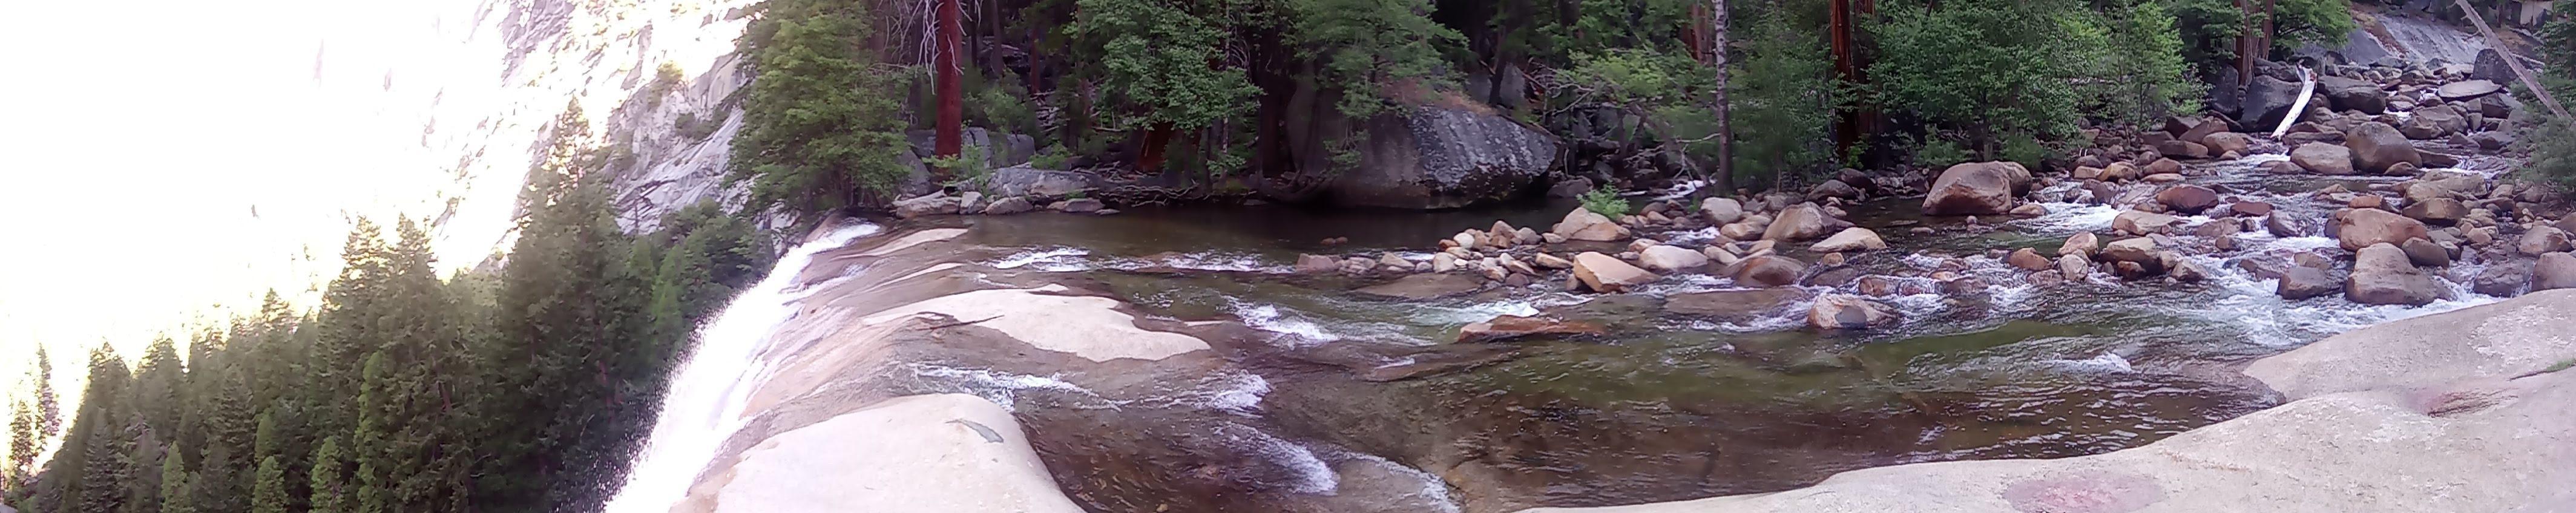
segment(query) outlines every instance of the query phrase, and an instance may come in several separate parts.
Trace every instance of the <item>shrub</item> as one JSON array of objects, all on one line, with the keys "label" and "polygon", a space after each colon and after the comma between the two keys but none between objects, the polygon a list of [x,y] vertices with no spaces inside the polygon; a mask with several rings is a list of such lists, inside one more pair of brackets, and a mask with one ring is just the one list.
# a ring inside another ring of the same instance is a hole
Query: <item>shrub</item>
[{"label": "shrub", "polygon": [[2515,143],[2516,149],[2530,154],[2528,160],[2518,172],[2528,179],[2556,184],[2564,189],[2576,190],[2576,127],[2571,127],[2569,120],[2553,116],[2545,116],[2536,123],[2527,126]]},{"label": "shrub", "polygon": [[1584,194],[1579,197],[1583,208],[1592,212],[1615,219],[1625,215],[1630,211],[1630,204],[1611,188],[1604,187],[1595,189]]},{"label": "shrub", "polygon": [[1961,146],[1948,140],[1935,137],[1925,141],[1915,149],[1913,160],[1917,165],[1936,170],[1943,169],[1956,164],[1969,161],[1972,157]]},{"label": "shrub", "polygon": [[2087,26],[2089,14],[2079,6],[2056,1],[1962,0],[1937,4],[1895,1],[1882,4],[1885,19],[1868,26],[1880,53],[1868,72],[1876,83],[1878,104],[1891,111],[1911,111],[1934,124],[1965,132],[1971,148],[1988,155],[2002,134],[2026,134],[2052,138],[2073,131],[2082,97],[2072,85],[2084,76],[2085,38],[2067,35],[2097,33],[2098,28]]}]

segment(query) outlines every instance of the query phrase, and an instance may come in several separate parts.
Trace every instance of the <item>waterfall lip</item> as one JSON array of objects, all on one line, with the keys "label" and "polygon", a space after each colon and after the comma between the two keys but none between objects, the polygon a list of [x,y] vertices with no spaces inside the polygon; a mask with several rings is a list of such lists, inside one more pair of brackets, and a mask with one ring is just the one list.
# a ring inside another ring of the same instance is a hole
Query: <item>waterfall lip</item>
[{"label": "waterfall lip", "polygon": [[857,222],[824,229],[806,242],[791,248],[758,283],[737,295],[697,332],[693,347],[675,370],[645,445],[639,448],[625,482],[604,506],[613,513],[661,513],[682,499],[724,440],[741,427],[742,420],[725,412],[745,401],[752,387],[745,386],[769,370],[756,359],[779,325],[795,314],[789,304],[825,287],[795,285],[795,277],[821,252],[846,246],[853,241],[883,233],[884,227],[871,223]]}]

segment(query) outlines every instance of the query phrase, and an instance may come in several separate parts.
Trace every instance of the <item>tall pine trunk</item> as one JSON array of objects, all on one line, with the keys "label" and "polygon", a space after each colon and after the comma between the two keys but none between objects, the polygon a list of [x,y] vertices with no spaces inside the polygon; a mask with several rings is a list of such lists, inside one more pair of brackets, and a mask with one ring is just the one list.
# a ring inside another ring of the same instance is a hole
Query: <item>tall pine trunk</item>
[{"label": "tall pine trunk", "polygon": [[[953,158],[962,153],[962,14],[959,0],[940,0],[937,12],[937,31],[934,67],[937,108],[935,132],[935,152],[937,156]],[[955,173],[957,169],[945,169],[942,173]]]}]

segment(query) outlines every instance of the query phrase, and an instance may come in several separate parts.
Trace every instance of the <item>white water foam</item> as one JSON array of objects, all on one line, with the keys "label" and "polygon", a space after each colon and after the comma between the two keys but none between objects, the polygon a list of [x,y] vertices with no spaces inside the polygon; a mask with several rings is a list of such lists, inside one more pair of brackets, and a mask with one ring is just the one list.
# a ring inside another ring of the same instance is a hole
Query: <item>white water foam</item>
[{"label": "white water foam", "polygon": [[1029,250],[1004,257],[991,263],[991,267],[999,269],[1014,269],[1024,267],[1046,272],[1068,272],[1088,270],[1092,267],[1086,258],[1091,252],[1081,248],[1060,247],[1050,247]]},{"label": "white water foam", "polygon": [[2047,210],[2047,214],[2030,219],[2011,221],[2010,224],[2027,228],[2037,234],[2047,234],[2102,231],[2109,229],[2120,210],[2111,206],[2080,203],[2041,203]]},{"label": "white water foam", "polygon": [[1072,393],[1107,400],[1092,391],[1061,379],[1057,376],[1038,376],[995,371],[990,369],[950,367],[936,364],[914,362],[907,364],[913,374],[920,377],[941,378],[952,380],[963,388],[963,392],[982,397],[999,405],[1006,411],[1017,411],[1016,405],[1019,393],[1026,390],[1050,390]]},{"label": "white water foam", "polygon": [[1214,434],[1229,440],[1234,447],[1259,456],[1263,460],[1276,463],[1294,474],[1290,482],[1284,484],[1294,492],[1317,495],[1334,495],[1339,485],[1339,475],[1312,450],[1305,446],[1276,437],[1253,427],[1231,422],[1218,423]]},{"label": "white water foam", "polygon": [[2105,352],[2092,358],[2081,360],[2057,360],[2066,368],[2085,371],[2125,373],[2131,373],[2135,372],[2129,361],[2115,353]]},{"label": "white water foam", "polygon": [[725,439],[741,426],[743,420],[734,415],[750,391],[749,381],[761,371],[754,357],[778,325],[794,315],[790,303],[803,297],[803,289],[791,288],[795,276],[809,264],[813,255],[883,231],[878,225],[861,223],[835,229],[786,253],[760,282],[740,294],[697,332],[696,345],[674,375],[653,429],[620,491],[606,504],[606,511],[617,513],[662,513],[679,500]]}]

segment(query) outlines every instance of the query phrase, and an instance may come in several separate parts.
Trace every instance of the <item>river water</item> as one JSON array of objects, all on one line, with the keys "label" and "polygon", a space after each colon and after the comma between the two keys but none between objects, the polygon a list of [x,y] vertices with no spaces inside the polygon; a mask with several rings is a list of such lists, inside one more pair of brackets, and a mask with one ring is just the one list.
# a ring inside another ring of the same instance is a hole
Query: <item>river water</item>
[{"label": "river water", "polygon": [[[2284,302],[2243,261],[2279,261],[2310,250],[2339,261],[2332,238],[2240,233],[2238,248],[2187,257],[2210,273],[2205,283],[2126,282],[2102,273],[2063,284],[2034,284],[1988,252],[2034,246],[2047,255],[2074,232],[2110,233],[2112,206],[2048,202],[2049,215],[1985,225],[1915,215],[1914,199],[1856,204],[1851,220],[1886,236],[1894,249],[1854,256],[1843,277],[1874,276],[1893,285],[1884,299],[1904,311],[1902,325],[1865,332],[1822,333],[1804,326],[1807,299],[1818,293],[1862,293],[1858,280],[1827,280],[1727,319],[1681,314],[1665,308],[1674,297],[1739,289],[1722,277],[1678,276],[1624,295],[1572,294],[1546,282],[1428,301],[1373,299],[1350,292],[1360,281],[1288,273],[1297,254],[1398,254],[1425,260],[1432,241],[1498,221],[1545,230],[1572,205],[1539,204],[1435,213],[1314,211],[1285,207],[1137,209],[1106,217],[1045,214],[969,218],[964,242],[993,250],[983,267],[1079,278],[1161,321],[1235,321],[1252,329],[1242,340],[1212,341],[1236,372],[1161,387],[1170,401],[1108,400],[1069,381],[1080,377],[1006,372],[925,362],[908,370],[923,390],[973,392],[1013,408],[1066,493],[1092,511],[1506,511],[1523,507],[1616,505],[1792,489],[1844,470],[1924,461],[2075,456],[2131,447],[2274,405],[2278,398],[2235,372],[2243,363],[2361,326],[2498,300],[2467,291],[2475,263],[2442,272],[2450,297],[2423,307],[2365,306],[2334,297]],[[729,428],[713,415],[745,373],[744,362],[760,337],[741,327],[776,325],[780,286],[765,281],[710,326],[680,378],[637,474],[611,511],[661,511]],[[2278,155],[2198,165],[2192,179],[2316,225],[2333,206],[2311,201],[2306,193],[2338,180],[2355,190],[2396,179],[2263,175],[2255,166]],[[1542,314],[1608,326],[1607,336],[1453,344],[1458,327],[1494,316]],[[801,267],[810,245],[782,260],[779,277]],[[1102,433],[1101,425],[1149,425],[1138,432]],[[1942,271],[1974,279],[1973,284],[1936,281]],[[2181,234],[2198,224],[2229,221],[2185,216]],[[1667,233],[1662,240],[1686,242],[1706,234]],[[2176,245],[2208,244],[2200,236],[2178,235]],[[860,236],[846,231],[817,245]],[[1784,254],[1814,262],[1800,247]]]}]

